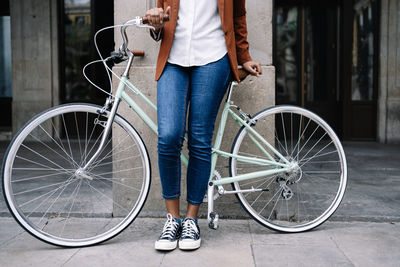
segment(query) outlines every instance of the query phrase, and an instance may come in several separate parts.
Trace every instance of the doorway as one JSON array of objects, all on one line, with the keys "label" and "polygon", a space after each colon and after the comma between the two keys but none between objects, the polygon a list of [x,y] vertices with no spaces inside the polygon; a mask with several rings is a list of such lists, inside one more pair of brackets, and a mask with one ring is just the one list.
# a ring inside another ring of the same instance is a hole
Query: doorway
[{"label": "doorway", "polygon": [[[88,63],[99,58],[93,42],[93,35],[100,29],[104,27],[113,25],[114,21],[114,0],[97,1],[93,0],[63,0],[60,6],[60,63],[60,75],[61,79],[60,103],[83,102],[87,102],[100,104],[104,104],[106,95],[90,84],[85,78],[82,73],[83,67]],[[110,87],[106,72],[102,64],[94,64],[85,70],[88,76],[94,83],[108,91]],[[98,35],[98,45],[103,57],[107,57],[114,48],[114,34],[113,30],[107,30]]]},{"label": "doorway", "polygon": [[[376,43],[377,35],[375,25],[378,21],[375,14],[377,9],[375,0],[350,1],[338,0],[327,1],[305,0],[276,0],[274,18],[274,64],[276,68],[276,103],[297,105],[313,111],[327,121],[342,140],[376,140],[376,79],[374,75],[377,71],[374,62],[377,52]],[[359,15],[365,13],[364,22],[370,27],[359,29]]]}]

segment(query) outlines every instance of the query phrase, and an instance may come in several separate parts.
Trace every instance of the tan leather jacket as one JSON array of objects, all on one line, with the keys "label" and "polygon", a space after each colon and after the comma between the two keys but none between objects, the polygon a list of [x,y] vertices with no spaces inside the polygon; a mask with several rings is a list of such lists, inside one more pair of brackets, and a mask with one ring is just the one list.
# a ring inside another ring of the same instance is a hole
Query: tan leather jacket
[{"label": "tan leather jacket", "polygon": [[[246,17],[245,0],[218,0],[218,7],[223,29],[231,67],[235,80],[240,81],[238,71],[238,64],[240,65],[251,60],[249,52],[249,45],[247,39],[247,32]],[[157,6],[162,8],[165,10],[169,5],[171,8],[170,21],[165,24],[162,31],[161,36],[162,41],[159,52],[156,69],[156,75],[155,79],[158,80],[163,72],[165,65],[168,59],[174,37],[174,34],[177,21],[180,0],[157,0]]]}]

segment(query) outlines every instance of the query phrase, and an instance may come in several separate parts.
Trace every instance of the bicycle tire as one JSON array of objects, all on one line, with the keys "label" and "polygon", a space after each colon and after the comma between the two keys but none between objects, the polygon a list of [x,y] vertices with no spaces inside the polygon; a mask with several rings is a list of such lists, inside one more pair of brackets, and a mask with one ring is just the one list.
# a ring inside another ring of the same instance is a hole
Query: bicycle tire
[{"label": "bicycle tire", "polygon": [[[103,128],[102,121],[108,119],[109,111],[102,112],[100,106],[78,103],[57,106],[49,109],[31,119],[15,136],[7,149],[3,162],[3,191],[7,206],[15,219],[25,230],[35,237],[50,244],[65,247],[83,247],[97,244],[115,237],[132,223],[144,205],[150,189],[151,173],[150,161],[145,144],[133,126],[118,114],[114,118],[112,132],[100,155],[84,175],[78,176],[75,171],[85,163],[97,149]],[[120,170],[119,166],[135,167]],[[125,178],[116,176],[127,174]],[[134,173],[139,177],[128,176]]]},{"label": "bicycle tire", "polygon": [[[308,231],[322,224],[335,212],[343,198],[347,182],[347,166],[345,154],[338,138],[330,126],[321,118],[312,112],[296,106],[283,105],[265,109],[254,115],[253,119],[255,123],[251,126],[268,141],[279,152],[290,162],[297,162],[299,168],[295,169],[290,173],[279,174],[232,183],[233,190],[249,189],[254,188],[261,191],[239,193],[235,194],[241,205],[252,218],[262,225],[276,231],[292,233]],[[231,153],[235,155],[241,154],[243,155],[268,158],[264,152],[257,147],[253,137],[243,125],[233,141]],[[256,166],[239,162],[234,158],[230,158],[230,174],[233,176],[254,170],[267,169],[272,166]],[[263,147],[274,159],[279,161],[278,156],[271,149]],[[317,138],[318,134],[322,137]],[[332,150],[328,152],[327,148]]]}]

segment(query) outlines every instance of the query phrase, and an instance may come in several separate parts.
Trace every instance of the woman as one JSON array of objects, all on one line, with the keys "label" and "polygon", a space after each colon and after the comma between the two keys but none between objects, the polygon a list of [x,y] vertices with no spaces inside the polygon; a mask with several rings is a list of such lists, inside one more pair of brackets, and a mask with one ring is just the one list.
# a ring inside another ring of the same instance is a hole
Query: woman
[{"label": "woman", "polygon": [[[155,41],[162,40],[156,68],[157,92],[158,148],[158,161],[162,187],[162,193],[167,209],[167,221],[160,236],[155,243],[156,250],[172,250],[176,248],[179,240],[179,249],[196,249],[200,247],[201,240],[197,217],[198,211],[206,191],[211,167],[211,148],[214,125],[220,103],[232,78],[239,81],[238,64],[251,74],[257,76],[261,74],[260,63],[252,61],[248,51],[245,0],[158,0],[157,7],[147,11],[146,16],[155,30],[150,32]],[[179,214],[180,182],[180,155],[186,127],[186,116],[188,116],[188,137],[189,163],[187,171],[187,207],[186,216],[181,220]],[[171,18],[164,24],[163,19],[167,14]]]}]

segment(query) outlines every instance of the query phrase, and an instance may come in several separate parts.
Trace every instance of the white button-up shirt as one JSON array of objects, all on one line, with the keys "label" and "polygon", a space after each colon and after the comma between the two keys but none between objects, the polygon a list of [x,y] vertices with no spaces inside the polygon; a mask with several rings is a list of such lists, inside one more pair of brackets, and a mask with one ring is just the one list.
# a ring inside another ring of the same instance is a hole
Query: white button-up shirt
[{"label": "white button-up shirt", "polygon": [[199,66],[214,62],[222,58],[227,52],[223,30],[219,13],[217,0],[180,0],[179,10],[177,23],[175,31],[173,44],[167,62],[187,67],[192,66]]}]

